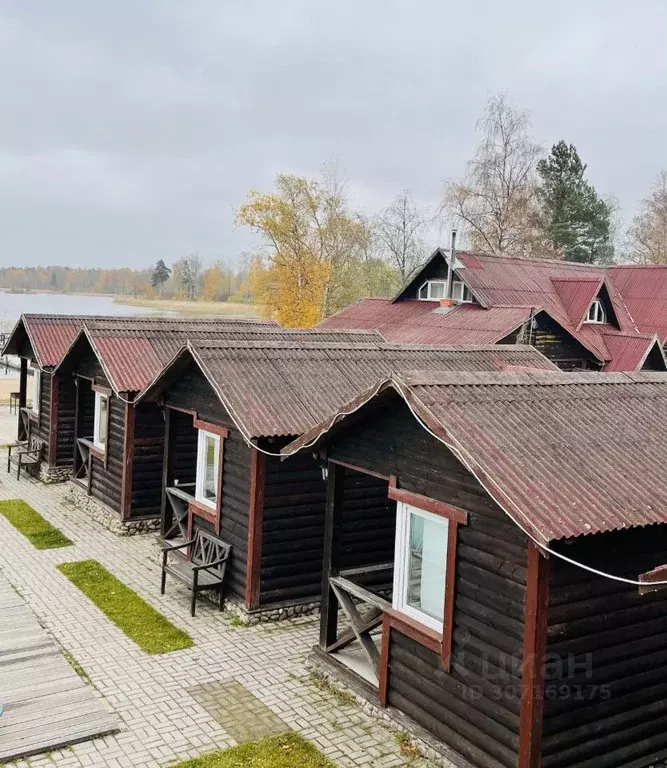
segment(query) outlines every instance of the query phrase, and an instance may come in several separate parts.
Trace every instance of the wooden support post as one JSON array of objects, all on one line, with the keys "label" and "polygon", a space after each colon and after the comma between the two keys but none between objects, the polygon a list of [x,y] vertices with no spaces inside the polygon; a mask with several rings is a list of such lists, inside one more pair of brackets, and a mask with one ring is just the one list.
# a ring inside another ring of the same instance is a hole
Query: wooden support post
[{"label": "wooden support post", "polygon": [[27,400],[27,385],[28,363],[27,358],[21,356],[20,363],[19,403],[18,414],[18,440],[26,440],[28,436],[23,422],[22,411],[26,406]]},{"label": "wooden support post", "polygon": [[[121,519],[126,520],[131,516],[133,477],[133,468],[135,444],[135,425],[136,413],[135,406],[130,403],[125,403],[122,480],[121,491]],[[107,448],[105,458],[109,455],[107,436]]]},{"label": "wooden support post", "polygon": [[261,563],[263,532],[264,499],[266,476],[266,456],[253,447],[251,463],[250,500],[248,538],[248,550],[246,570],[246,608],[251,609],[259,608],[260,599],[261,575]]},{"label": "wooden support post", "polygon": [[530,542],[528,546],[523,653],[521,688],[519,751],[518,768],[538,768],[541,761],[542,728],[544,697],[544,660],[546,648],[549,592],[549,561],[534,543]]},{"label": "wooden support post", "polygon": [[57,437],[58,415],[59,385],[60,378],[57,374],[50,377],[50,414],[48,456],[48,464],[52,467],[56,465],[57,461]]},{"label": "wooden support post", "polygon": [[173,524],[173,510],[170,503],[168,502],[166,489],[173,483],[172,470],[173,464],[171,454],[171,409],[165,406],[164,411],[165,424],[163,462],[161,505],[161,536],[165,537],[166,533],[170,530]]},{"label": "wooden support post", "polygon": [[338,575],[340,562],[340,533],[344,499],[345,477],[345,466],[328,463],[328,469],[325,514],[324,550],[320,614],[320,647],[324,650],[335,642],[337,637],[338,601],[329,581],[330,577]]}]

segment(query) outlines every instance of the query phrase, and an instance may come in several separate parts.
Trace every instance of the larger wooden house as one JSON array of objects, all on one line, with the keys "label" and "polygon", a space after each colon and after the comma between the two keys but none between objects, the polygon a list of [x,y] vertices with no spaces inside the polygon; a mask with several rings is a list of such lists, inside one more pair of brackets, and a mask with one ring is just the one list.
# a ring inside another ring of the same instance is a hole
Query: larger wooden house
[{"label": "larger wooden house", "polygon": [[[667,754],[667,486],[664,469],[667,458],[667,379],[663,374],[529,373],[427,373],[396,374],[350,402],[285,449],[287,465],[300,447],[323,466],[328,476],[320,639],[315,658],[327,673],[346,682],[445,753],[458,765],[482,768],[645,768],[662,763]],[[384,494],[370,527],[362,526],[353,538],[348,535],[350,522],[364,517],[350,513],[349,475],[371,479]]]},{"label": "larger wooden house", "polygon": [[667,267],[599,266],[560,261],[534,260],[461,252],[456,252],[450,281],[449,268],[451,253],[437,248],[432,256],[394,299],[372,298],[363,299],[324,321],[320,327],[331,329],[377,329],[390,341],[427,344],[524,343],[533,345],[564,370],[602,370],[609,371],[667,370],[663,349],[667,336]]},{"label": "larger wooden house", "polygon": [[[305,452],[284,463],[278,454],[285,443],[304,432],[359,391],[396,368],[416,367],[440,370],[500,370],[514,365],[553,370],[555,366],[530,347],[502,346],[439,349],[386,344],[375,337],[348,336],[344,341],[326,333],[293,331],[288,335],[268,335],[260,341],[212,342],[191,343],[138,399],[139,405],[161,404],[165,407],[166,441],[162,511],[162,534],[166,540],[188,541],[202,527],[234,547],[227,571],[229,596],[252,618],[286,616],[318,607],[324,530],[325,484],[320,463]],[[343,536],[351,542],[366,539],[374,530],[379,552],[393,545],[379,523],[387,516],[387,498],[383,482],[371,476],[351,473],[348,478],[348,521]]]}]

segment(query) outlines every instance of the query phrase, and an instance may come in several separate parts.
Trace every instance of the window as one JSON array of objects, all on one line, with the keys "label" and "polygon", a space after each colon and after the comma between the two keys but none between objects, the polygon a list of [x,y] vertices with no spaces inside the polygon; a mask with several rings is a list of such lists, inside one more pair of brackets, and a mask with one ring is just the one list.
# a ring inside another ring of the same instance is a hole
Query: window
[{"label": "window", "polygon": [[106,451],[108,435],[109,413],[109,399],[108,395],[95,391],[95,398],[94,427],[93,443],[95,447],[103,451]]},{"label": "window", "polygon": [[220,454],[221,439],[219,435],[199,429],[198,444],[196,486],[195,499],[215,509],[217,508],[218,500]]},{"label": "window", "polygon": [[600,299],[595,299],[589,309],[586,322],[593,323],[606,323],[606,318],[604,308]]},{"label": "window", "polygon": [[452,299],[464,303],[468,303],[472,301],[472,295],[470,290],[467,285],[461,281],[454,280],[452,286]]},{"label": "window", "polygon": [[37,367],[33,367],[32,371],[33,373],[33,383],[32,381],[33,388],[31,409],[35,414],[39,414],[40,409],[41,391],[41,370]]},{"label": "window", "polygon": [[396,532],[393,607],[397,610],[433,629],[442,632],[444,619],[449,520],[403,502],[397,502],[397,528]]},{"label": "window", "polygon": [[446,285],[446,281],[442,280],[432,280],[424,283],[420,288],[418,292],[418,298],[421,300],[438,300],[445,297]]}]

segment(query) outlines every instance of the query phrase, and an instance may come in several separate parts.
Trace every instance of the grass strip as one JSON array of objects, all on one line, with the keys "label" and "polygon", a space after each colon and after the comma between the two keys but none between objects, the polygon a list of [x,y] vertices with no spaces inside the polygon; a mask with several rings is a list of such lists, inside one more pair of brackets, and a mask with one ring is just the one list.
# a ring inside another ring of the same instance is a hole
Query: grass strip
[{"label": "grass strip", "polygon": [[216,752],[175,765],[171,768],[334,768],[332,764],[310,743],[295,733],[266,738],[258,742],[245,744],[225,750]]},{"label": "grass strip", "polygon": [[53,526],[28,504],[22,500],[0,501],[0,513],[20,532],[31,542],[34,547],[41,550],[70,546],[74,543],[69,539],[58,529]]},{"label": "grass strip", "polygon": [[57,568],[76,586],[113,622],[131,639],[145,651],[150,654],[166,653],[191,647],[194,643],[187,633],[176,627],[132,590],[110,573],[99,562],[92,560],[87,560],[60,564]]}]

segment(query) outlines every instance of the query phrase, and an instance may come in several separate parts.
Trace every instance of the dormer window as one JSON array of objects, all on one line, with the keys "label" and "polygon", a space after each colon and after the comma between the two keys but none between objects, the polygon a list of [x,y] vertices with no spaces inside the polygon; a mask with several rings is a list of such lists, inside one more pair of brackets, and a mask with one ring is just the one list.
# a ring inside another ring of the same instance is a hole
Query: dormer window
[{"label": "dormer window", "polygon": [[587,316],[586,323],[606,323],[606,317],[603,305],[600,299],[595,299],[590,306]]},{"label": "dormer window", "polygon": [[446,287],[446,281],[442,280],[431,280],[424,283],[420,288],[418,292],[418,298],[421,300],[438,300],[445,297]]},{"label": "dormer window", "polygon": [[468,303],[472,302],[472,295],[470,290],[466,284],[461,281],[454,280],[452,284],[452,299],[462,303]]},{"label": "dormer window", "polygon": [[[431,280],[425,282],[420,288],[418,292],[418,298],[421,300],[439,300],[446,297],[446,280]],[[472,295],[468,287],[462,281],[454,280],[452,284],[452,300],[460,302],[472,302]]]}]

